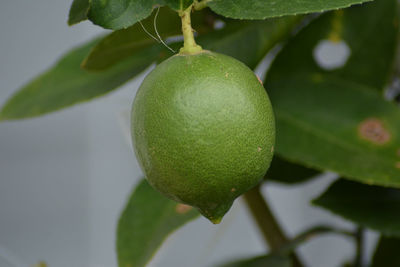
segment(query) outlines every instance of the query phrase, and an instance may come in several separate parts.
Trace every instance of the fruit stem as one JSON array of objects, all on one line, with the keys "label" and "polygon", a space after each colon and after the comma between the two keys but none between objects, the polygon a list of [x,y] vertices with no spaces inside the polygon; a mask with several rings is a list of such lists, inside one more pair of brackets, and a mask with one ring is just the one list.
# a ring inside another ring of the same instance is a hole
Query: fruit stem
[{"label": "fruit stem", "polygon": [[[263,197],[260,191],[260,185],[257,186],[244,194],[244,198],[248,207],[252,214],[261,231],[266,242],[270,248],[271,252],[275,252],[280,250],[288,241],[288,239],[285,235],[279,224],[275,218],[267,202]],[[294,266],[301,267],[302,264],[297,256],[293,253],[292,257],[293,259]]]},{"label": "fruit stem", "polygon": [[180,11],[179,14],[181,18],[182,22],[182,29],[184,40],[184,45],[180,50],[180,54],[194,54],[198,53],[202,51],[202,47],[196,44],[194,37],[193,30],[191,24],[191,14],[193,6],[192,4],[190,7],[183,11]]}]

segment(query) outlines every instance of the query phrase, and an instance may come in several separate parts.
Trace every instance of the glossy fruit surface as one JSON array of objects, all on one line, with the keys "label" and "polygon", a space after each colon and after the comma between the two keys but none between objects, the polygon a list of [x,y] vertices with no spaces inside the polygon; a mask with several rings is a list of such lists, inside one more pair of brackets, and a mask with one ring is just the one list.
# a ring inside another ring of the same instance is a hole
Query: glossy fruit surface
[{"label": "glossy fruit surface", "polygon": [[137,93],[132,110],[132,139],[137,158],[150,184],[169,198],[198,208],[200,212],[214,223],[218,223],[229,209],[236,198],[257,184],[265,174],[271,162],[275,137],[275,129],[273,111],[266,91],[251,70],[242,63],[231,57],[207,51],[192,55],[176,55],[157,66],[144,80]]}]

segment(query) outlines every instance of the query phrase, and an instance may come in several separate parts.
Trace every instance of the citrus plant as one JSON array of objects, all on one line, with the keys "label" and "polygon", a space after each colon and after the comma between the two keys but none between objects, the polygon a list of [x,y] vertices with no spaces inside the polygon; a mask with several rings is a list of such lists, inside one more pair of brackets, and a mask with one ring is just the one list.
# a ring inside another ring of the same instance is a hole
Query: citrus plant
[{"label": "citrus plant", "polygon": [[[154,63],[158,64],[144,80],[137,93],[132,109],[132,139],[137,158],[146,177],[134,189],[119,220],[117,235],[118,265],[122,267],[146,265],[170,233],[201,214],[217,225],[238,196],[243,196],[270,249],[267,255],[227,263],[222,266],[305,266],[295,249],[313,237],[328,234],[344,235],[355,240],[357,254],[345,266],[395,267],[400,265],[400,158],[399,59],[399,5],[397,0],[324,0],[320,1],[298,0],[124,0],[73,0],[67,23],[71,25],[86,20],[113,31],[68,52],[58,63],[14,94],[1,109],[0,120],[15,120],[39,116],[107,94],[137,76]],[[312,179],[324,179],[321,173],[335,172],[338,178],[325,192],[310,203],[353,222],[358,227],[353,231],[317,225],[293,238],[286,237],[260,191],[261,184],[275,182],[293,186]],[[365,228],[377,231],[381,236],[373,258],[367,263],[363,254]],[[263,75],[263,83],[252,71],[267,61],[271,63]]]}]

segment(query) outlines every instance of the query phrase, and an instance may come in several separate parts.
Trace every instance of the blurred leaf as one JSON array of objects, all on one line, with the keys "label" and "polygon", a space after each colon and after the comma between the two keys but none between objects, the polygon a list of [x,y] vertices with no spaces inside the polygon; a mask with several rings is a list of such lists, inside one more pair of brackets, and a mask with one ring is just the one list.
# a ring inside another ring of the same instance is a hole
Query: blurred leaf
[{"label": "blurred leaf", "polygon": [[335,228],[333,228],[329,226],[315,226],[301,233],[297,236],[291,240],[280,249],[279,252],[281,255],[287,255],[297,249],[298,247],[314,238],[319,237],[322,235],[330,234],[341,235],[353,238],[354,234],[351,232]]},{"label": "blurred leaf", "polygon": [[266,181],[271,181],[283,183],[288,184],[293,184],[305,182],[313,178],[321,172],[308,168],[304,166],[295,164],[287,161],[279,156],[275,156],[272,161],[267,173],[265,177]]},{"label": "blurred leaf", "polygon": [[241,260],[236,261],[221,265],[219,266],[222,267],[291,267],[292,265],[291,260],[289,256],[268,255],[266,256],[261,256],[253,258]]},{"label": "blurred leaf", "polygon": [[[334,171],[350,179],[371,184],[400,187],[400,109],[393,104],[383,100],[382,95],[377,89],[382,89],[390,75],[395,44],[398,32],[393,30],[393,23],[397,21],[397,0],[379,0],[372,3],[340,12],[334,12],[322,15],[297,35],[281,52],[275,60],[268,74],[266,84],[276,115],[277,131],[276,153],[292,162],[300,163],[317,169]],[[313,48],[323,39],[331,36],[339,36],[345,40],[352,50],[350,58],[343,68],[332,71],[322,70],[313,59]],[[368,19],[368,27],[358,21],[361,16]],[[336,30],[332,33],[333,28],[341,29],[338,34]],[[389,34],[381,28],[388,29]],[[379,39],[379,45],[374,41]]]},{"label": "blurred leaf", "polygon": [[70,9],[68,23],[70,26],[78,23],[82,21],[87,20],[87,17],[90,5],[89,0],[73,0],[73,2]]},{"label": "blurred leaf", "polygon": [[341,8],[349,7],[351,5],[358,4],[372,0],[329,0],[321,1],[299,0],[276,0],[272,1],[258,0],[252,0],[251,2],[247,0],[205,0],[209,1],[208,6],[217,13],[227,17],[238,19],[264,19],[274,17],[278,17],[286,15],[292,15],[326,11]]},{"label": "blurred leaf", "polygon": [[182,204],[179,204],[166,198],[156,191],[148,184],[146,180],[142,180],[136,188],[129,200],[120,218],[117,231],[117,246],[118,262],[120,267],[127,267],[133,266],[137,267],[144,266],[152,257],[160,246],[171,233],[188,222],[198,217],[199,213],[190,207]]},{"label": "blurred leaf", "polygon": [[88,53],[98,41],[94,41],[74,49],[61,58],[57,64],[25,86],[8,100],[0,112],[0,120],[20,119],[38,116],[64,108],[105,94],[120,86],[140,73],[153,62],[157,58],[162,47],[154,46],[144,50],[130,57],[126,60],[104,72],[98,73],[90,73],[85,71],[80,68],[81,63]]},{"label": "blurred leaf", "polygon": [[377,251],[376,249],[372,262],[372,266],[370,267],[399,267],[400,265],[400,239],[398,238],[382,237],[381,238],[377,246]]},{"label": "blurred leaf", "polygon": [[228,20],[224,28],[199,37],[197,42],[205,49],[229,55],[243,62],[251,68],[255,68],[264,56],[276,45],[289,37],[302,18],[303,17],[292,17],[294,16],[264,21],[245,21],[237,22]]},{"label": "blurred leaf", "polygon": [[[115,31],[104,38],[96,45],[84,61],[83,66],[85,69],[92,70],[103,70],[128,57],[145,48],[158,43],[146,33],[140,24],[136,24],[126,29]],[[168,37],[172,36],[181,35],[181,22],[175,11],[168,8],[161,8],[157,18],[158,31],[164,40]],[[196,12],[193,17],[193,23],[196,23],[196,30],[199,32],[209,31],[211,27],[206,22],[209,12]],[[155,14],[153,11],[154,14],[150,17],[142,21],[143,27],[154,36],[156,36],[153,23]],[[157,45],[162,46],[162,44]]]},{"label": "blurred leaf", "polygon": [[381,232],[386,235],[400,237],[400,190],[375,186],[366,185],[351,181],[340,179],[331,185],[328,190],[312,202],[314,204],[330,211],[361,226],[370,228]]},{"label": "blurred leaf", "polygon": [[[340,11],[325,13],[305,27],[284,49],[274,64],[271,74],[276,79],[282,79],[292,76],[307,74],[319,74],[354,82],[382,90],[391,78],[391,73],[395,63],[399,32],[399,9],[397,0],[375,0],[374,2]],[[345,60],[344,51],[347,45],[350,55],[347,61],[343,60],[344,66],[330,69],[331,66],[320,64],[321,58],[316,60],[318,52],[327,57],[341,57]],[[329,51],[324,53],[324,48]]]},{"label": "blurred leaf", "polygon": [[[177,11],[184,10],[192,4],[194,0],[145,0],[147,1],[139,0],[127,0],[123,1],[117,0],[110,0],[106,1],[102,0],[91,0],[91,7],[89,13],[89,19],[95,24],[104,28],[116,30],[127,28],[151,15],[153,9],[162,6],[166,4],[171,8]],[[177,12],[175,16],[179,16]]]}]

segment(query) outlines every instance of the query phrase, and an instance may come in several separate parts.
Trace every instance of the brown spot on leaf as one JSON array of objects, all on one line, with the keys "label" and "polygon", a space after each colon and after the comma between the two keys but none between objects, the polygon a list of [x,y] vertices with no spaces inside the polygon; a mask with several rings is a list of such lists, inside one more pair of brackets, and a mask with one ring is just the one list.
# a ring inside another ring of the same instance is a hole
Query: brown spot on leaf
[{"label": "brown spot on leaf", "polygon": [[400,149],[398,149],[397,154],[397,156],[400,156]]},{"label": "brown spot on leaf", "polygon": [[400,169],[400,162],[397,162],[395,166],[397,169]]},{"label": "brown spot on leaf", "polygon": [[183,204],[177,204],[175,209],[177,213],[182,214],[184,214],[190,211],[192,208],[191,206]]},{"label": "brown spot on leaf", "polygon": [[260,147],[258,147],[257,150],[259,152],[263,149]]},{"label": "brown spot on leaf", "polygon": [[226,79],[227,77],[228,79],[229,74],[227,71],[225,74]]},{"label": "brown spot on leaf", "polygon": [[387,143],[391,139],[391,135],[388,131],[384,126],[381,120],[380,120],[376,118],[369,118],[364,121],[360,124],[358,129],[360,137],[373,143],[378,145],[382,145]]},{"label": "brown spot on leaf", "polygon": [[232,193],[236,191],[235,187],[234,189],[233,187],[231,190]]}]

